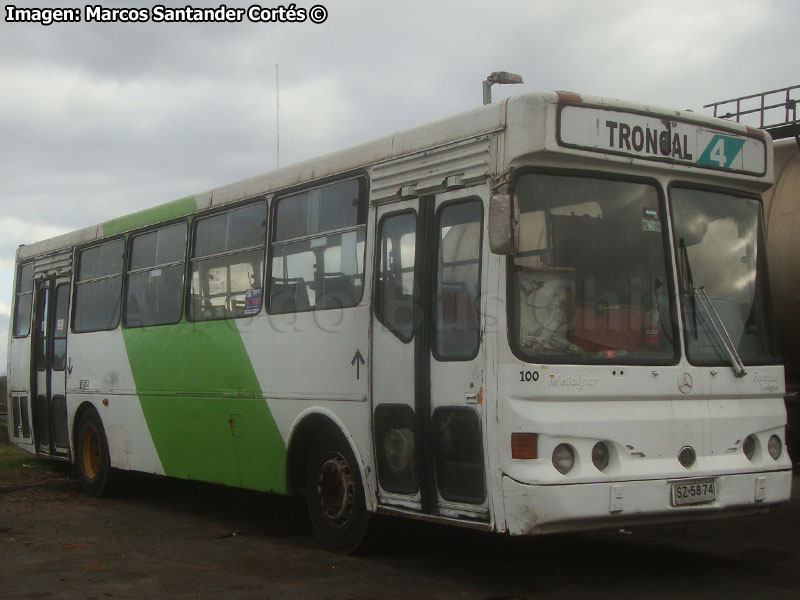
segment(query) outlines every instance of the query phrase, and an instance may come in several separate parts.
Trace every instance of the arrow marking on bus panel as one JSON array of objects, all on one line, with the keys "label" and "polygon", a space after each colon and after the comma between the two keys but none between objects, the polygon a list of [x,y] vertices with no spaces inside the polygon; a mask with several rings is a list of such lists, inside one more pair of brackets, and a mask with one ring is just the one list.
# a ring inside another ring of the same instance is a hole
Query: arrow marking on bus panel
[{"label": "arrow marking on bus panel", "polygon": [[360,366],[365,364],[365,360],[363,356],[360,352],[360,349],[357,349],[355,354],[351,362],[351,365],[356,365],[357,371],[357,380],[361,379],[360,378]]}]

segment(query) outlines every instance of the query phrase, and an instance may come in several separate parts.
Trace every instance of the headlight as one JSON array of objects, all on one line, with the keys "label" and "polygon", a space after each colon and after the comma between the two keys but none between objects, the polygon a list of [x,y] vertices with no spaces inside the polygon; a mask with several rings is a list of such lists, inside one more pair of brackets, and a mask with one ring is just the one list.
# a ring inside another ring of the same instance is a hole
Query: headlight
[{"label": "headlight", "polygon": [[561,473],[565,475],[571,471],[574,465],[574,451],[568,444],[560,444],[553,450],[552,460],[553,466]]},{"label": "headlight", "polygon": [[776,435],[772,435],[768,441],[768,451],[773,460],[777,460],[781,456],[782,450],[783,445],[781,439]]},{"label": "headlight", "polygon": [[604,471],[607,467],[609,463],[609,450],[604,442],[599,442],[592,448],[592,461],[595,467],[600,471]]},{"label": "headlight", "polygon": [[743,447],[743,451],[748,460],[753,461],[754,456],[756,451],[757,443],[756,437],[751,434],[744,440]]}]

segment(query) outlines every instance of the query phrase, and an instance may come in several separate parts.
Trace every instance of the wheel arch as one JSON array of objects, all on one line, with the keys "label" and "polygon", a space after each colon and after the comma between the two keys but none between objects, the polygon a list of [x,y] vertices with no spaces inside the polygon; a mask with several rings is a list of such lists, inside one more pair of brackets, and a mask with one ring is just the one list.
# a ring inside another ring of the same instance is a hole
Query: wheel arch
[{"label": "wheel arch", "polygon": [[354,438],[345,424],[334,412],[321,407],[315,407],[302,412],[295,420],[289,432],[287,448],[287,466],[286,473],[288,494],[292,494],[304,489],[305,470],[309,452],[314,441],[323,430],[332,430],[337,432],[349,446],[357,462],[362,482],[367,510],[371,512],[375,510],[375,501],[371,492],[372,488],[362,455],[355,443]]}]

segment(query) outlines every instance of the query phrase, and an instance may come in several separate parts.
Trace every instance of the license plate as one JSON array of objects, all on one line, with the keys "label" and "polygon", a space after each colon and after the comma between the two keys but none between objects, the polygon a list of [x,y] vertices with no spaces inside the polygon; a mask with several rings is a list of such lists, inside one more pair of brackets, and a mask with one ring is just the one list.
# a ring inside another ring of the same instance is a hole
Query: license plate
[{"label": "license plate", "polygon": [[678,483],[673,483],[671,489],[672,506],[681,506],[707,503],[716,500],[716,481],[712,479],[707,480],[696,480]]}]

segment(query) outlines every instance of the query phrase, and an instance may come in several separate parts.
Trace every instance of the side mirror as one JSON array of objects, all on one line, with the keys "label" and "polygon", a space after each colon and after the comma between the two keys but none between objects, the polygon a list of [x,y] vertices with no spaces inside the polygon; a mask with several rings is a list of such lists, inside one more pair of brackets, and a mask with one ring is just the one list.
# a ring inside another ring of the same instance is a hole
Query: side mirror
[{"label": "side mirror", "polygon": [[519,246],[519,210],[517,198],[512,194],[492,194],[489,204],[488,227],[490,249],[494,254],[507,255],[517,253]]}]

